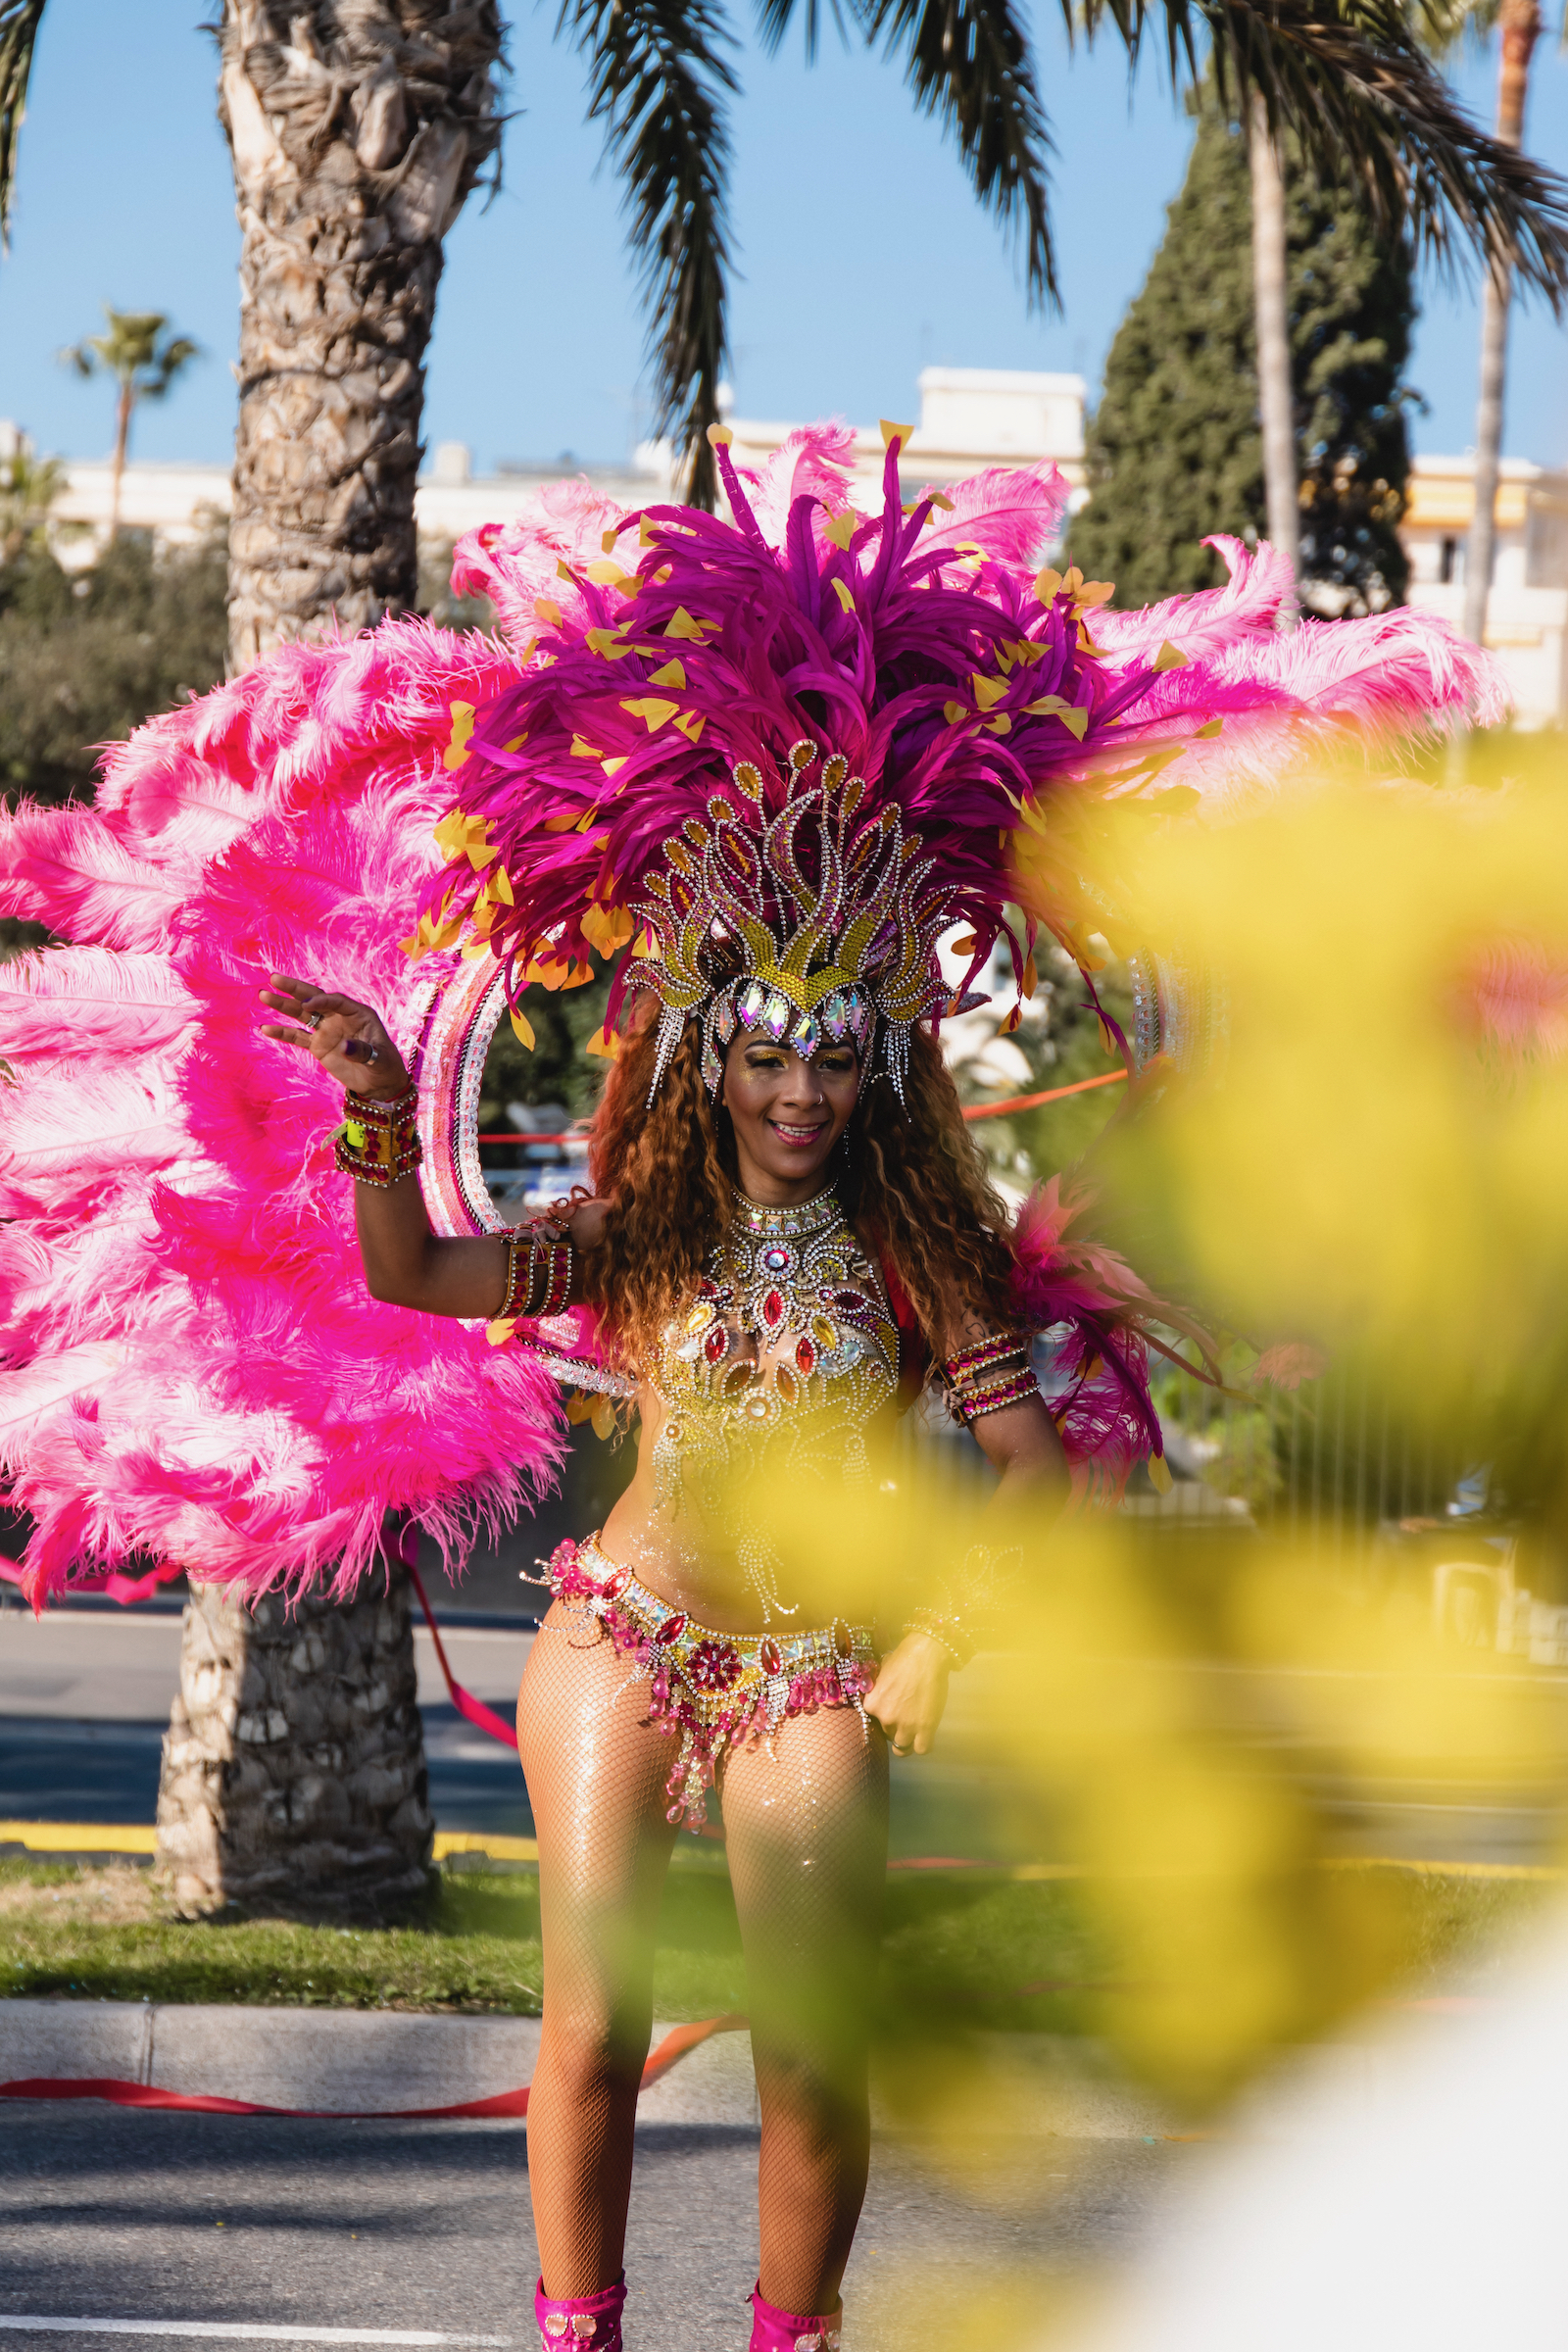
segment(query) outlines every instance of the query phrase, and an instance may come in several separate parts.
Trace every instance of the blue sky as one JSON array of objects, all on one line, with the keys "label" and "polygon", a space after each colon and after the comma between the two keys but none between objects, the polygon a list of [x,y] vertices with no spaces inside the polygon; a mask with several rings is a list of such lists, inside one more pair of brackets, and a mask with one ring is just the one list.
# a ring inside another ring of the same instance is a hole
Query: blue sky
[{"label": "blue sky", "polygon": [[[1057,13],[1037,15],[1041,73],[1055,133],[1054,215],[1064,312],[1030,317],[1005,240],[976,206],[939,129],[911,115],[898,71],[826,38],[816,64],[741,49],[744,94],[735,111],[733,376],[740,413],[760,417],[911,416],[922,365],[1079,369],[1095,384],[1123,308],[1141,283],[1183,172],[1190,130],[1152,59],[1132,97],[1117,49],[1068,55]],[[208,355],[164,407],[141,411],[134,448],[144,457],[226,460],[232,442],[237,234],[226,152],[213,113],[213,43],[196,29],[197,0],[50,0],[25,128],[11,256],[0,268],[0,415],[23,422],[43,450],[102,455],[111,436],[108,389],[69,378],[52,355],[98,325],[100,305],[166,310]],[[618,458],[636,437],[644,331],[622,248],[617,192],[586,123],[579,61],[551,40],[555,9],[511,7],[513,74],[504,191],[486,210],[473,199],[451,236],[430,365],[426,437],[468,441],[482,469],[502,459]],[[1412,425],[1419,450],[1463,451],[1473,439],[1477,298],[1428,283],[1411,376],[1431,409]],[[1543,462],[1568,463],[1568,334],[1537,304],[1515,317],[1507,451]],[[1568,172],[1568,64],[1548,37],[1538,58],[1529,139],[1536,154]],[[1494,65],[1483,57],[1456,76],[1471,109],[1491,120]]]}]

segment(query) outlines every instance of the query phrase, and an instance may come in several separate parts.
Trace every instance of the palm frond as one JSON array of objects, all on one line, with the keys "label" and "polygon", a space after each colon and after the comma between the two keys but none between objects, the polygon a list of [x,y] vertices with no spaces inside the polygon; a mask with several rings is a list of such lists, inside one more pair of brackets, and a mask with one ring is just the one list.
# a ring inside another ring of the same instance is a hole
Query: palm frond
[{"label": "palm frond", "polygon": [[0,250],[8,250],[19,138],[25,112],[25,104],[34,48],[45,0],[0,0]]},{"label": "palm frond", "polygon": [[[1060,302],[1049,212],[1049,159],[1054,151],[1025,24],[1008,0],[849,0],[866,40],[905,60],[906,81],[923,113],[937,117],[956,136],[978,199],[1005,226],[1022,232],[1030,304]],[[789,13],[789,0],[763,0],[762,23],[766,33]]]},{"label": "palm frond", "polygon": [[625,181],[634,251],[640,260],[643,296],[658,326],[656,432],[668,432],[682,449],[689,471],[687,496],[711,511],[718,483],[707,427],[718,421],[717,392],[725,347],[729,236],[726,214],[730,146],[722,100],[737,87],[726,55],[732,40],[713,0],[563,0],[559,29],[571,31],[591,61],[590,119],[605,122],[608,150]]},{"label": "palm frond", "polygon": [[1452,266],[1465,249],[1489,266],[1500,258],[1559,311],[1568,288],[1568,181],[1485,133],[1458,103],[1426,55],[1399,0],[1083,0],[1084,25],[1091,38],[1109,20],[1135,62],[1151,19],[1162,20],[1167,60],[1174,80],[1196,74],[1206,33],[1222,97],[1240,115],[1258,93],[1272,131],[1294,130],[1313,168],[1331,182],[1351,174],[1361,186],[1378,226],[1389,235],[1404,232],[1442,264]]}]

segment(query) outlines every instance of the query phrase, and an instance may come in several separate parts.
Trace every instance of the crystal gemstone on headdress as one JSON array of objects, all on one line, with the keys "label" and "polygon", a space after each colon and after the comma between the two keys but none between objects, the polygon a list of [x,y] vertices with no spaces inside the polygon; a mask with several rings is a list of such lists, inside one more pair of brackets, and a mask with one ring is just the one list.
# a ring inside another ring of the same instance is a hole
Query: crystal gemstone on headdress
[{"label": "crystal gemstone on headdress", "polygon": [[751,1028],[758,1025],[768,1003],[768,992],[759,980],[752,978],[736,1003],[736,1010],[745,1026]]},{"label": "crystal gemstone on headdress", "polygon": [[780,994],[775,993],[769,996],[762,1016],[762,1026],[776,1042],[782,1042],[790,1025],[792,1009],[787,999]]}]

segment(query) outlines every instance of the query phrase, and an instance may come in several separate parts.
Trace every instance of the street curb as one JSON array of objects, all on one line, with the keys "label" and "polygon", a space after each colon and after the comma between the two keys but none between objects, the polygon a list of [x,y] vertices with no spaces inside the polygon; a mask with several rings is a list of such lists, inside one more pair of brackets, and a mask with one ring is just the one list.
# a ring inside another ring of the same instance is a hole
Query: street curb
[{"label": "street curb", "polygon": [[[538,2018],[442,2015],[342,2009],[0,1998],[0,2082],[112,2079],[189,2096],[219,2096],[270,2107],[377,2114],[462,2104],[515,2090],[532,2079],[541,2033]],[[1095,2045],[1048,2034],[976,2034],[962,2107],[974,2130],[992,2133],[1101,2139],[1158,2137],[1172,2127],[1155,2103],[1117,2081]],[[725,2032],[700,2044],[645,2090],[638,2104],[638,2128],[667,2124],[756,2130],[760,2120],[749,2034]],[[917,2126],[922,2119],[879,2095],[873,2099],[873,2124],[883,2131]],[[671,2029],[656,2022],[654,2045]]]}]

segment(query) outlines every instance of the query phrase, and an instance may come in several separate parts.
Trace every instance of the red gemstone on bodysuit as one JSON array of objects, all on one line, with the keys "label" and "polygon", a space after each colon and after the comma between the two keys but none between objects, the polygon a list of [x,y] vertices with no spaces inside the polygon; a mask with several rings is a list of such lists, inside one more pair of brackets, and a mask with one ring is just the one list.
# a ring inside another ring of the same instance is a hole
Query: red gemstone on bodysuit
[{"label": "red gemstone on bodysuit", "polygon": [[781,1650],[776,1641],[767,1637],[761,1642],[759,1651],[759,1663],[763,1673],[768,1676],[777,1676],[782,1670],[783,1661]]},{"label": "red gemstone on bodysuit", "polygon": [[815,1368],[816,1360],[816,1350],[810,1339],[803,1338],[798,1344],[795,1353],[797,1367],[803,1376],[809,1377]]},{"label": "red gemstone on bodysuit", "polygon": [[715,1363],[728,1351],[730,1341],[728,1333],[723,1325],[715,1324],[710,1329],[704,1343],[705,1359],[710,1364]]},{"label": "red gemstone on bodysuit", "polygon": [[763,1321],[770,1330],[776,1328],[782,1319],[784,1312],[784,1299],[778,1289],[770,1289],[763,1298],[761,1309]]},{"label": "red gemstone on bodysuit", "polygon": [[667,1646],[677,1641],[685,1630],[688,1619],[684,1613],[678,1613],[665,1620],[656,1635],[656,1640],[660,1646]]},{"label": "red gemstone on bodysuit", "polygon": [[612,1599],[616,1598],[625,1591],[631,1573],[623,1567],[615,1570],[601,1588],[605,1597]]}]

